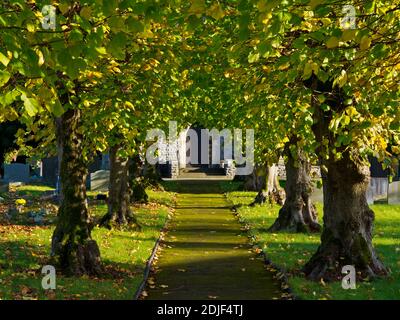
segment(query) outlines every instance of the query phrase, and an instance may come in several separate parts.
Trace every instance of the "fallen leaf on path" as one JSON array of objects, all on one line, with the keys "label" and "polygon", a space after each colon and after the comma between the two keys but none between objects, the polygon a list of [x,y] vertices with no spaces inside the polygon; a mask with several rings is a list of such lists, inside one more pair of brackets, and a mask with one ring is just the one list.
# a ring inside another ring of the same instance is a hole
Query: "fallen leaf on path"
[{"label": "fallen leaf on path", "polygon": [[146,297],[148,296],[148,293],[145,291],[143,291],[141,295],[141,296]]}]

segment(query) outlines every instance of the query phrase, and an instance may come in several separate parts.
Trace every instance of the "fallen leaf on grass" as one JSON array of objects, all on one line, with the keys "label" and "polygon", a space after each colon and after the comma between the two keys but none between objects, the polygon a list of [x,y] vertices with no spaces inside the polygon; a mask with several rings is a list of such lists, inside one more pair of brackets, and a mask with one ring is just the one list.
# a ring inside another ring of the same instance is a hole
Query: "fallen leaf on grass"
[{"label": "fallen leaf on grass", "polygon": [[24,294],[24,296],[32,293],[32,289],[26,286],[21,286],[21,290],[20,291],[23,296]]}]

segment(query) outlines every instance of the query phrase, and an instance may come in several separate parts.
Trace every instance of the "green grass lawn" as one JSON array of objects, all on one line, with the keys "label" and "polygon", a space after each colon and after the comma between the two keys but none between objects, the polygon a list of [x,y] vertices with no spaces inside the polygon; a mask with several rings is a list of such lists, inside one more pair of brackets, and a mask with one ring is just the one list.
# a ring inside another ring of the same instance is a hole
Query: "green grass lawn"
[{"label": "green grass lawn", "polygon": [[[306,280],[302,275],[300,270],[316,250],[320,242],[320,234],[267,233],[267,229],[272,225],[278,214],[279,206],[268,205],[252,207],[247,206],[253,201],[256,193],[248,192],[231,191],[226,194],[228,198],[234,205],[239,205],[238,212],[240,219],[250,227],[250,232],[257,238],[256,242],[264,251],[271,261],[285,270],[289,275],[289,284],[297,297],[305,299],[400,299],[400,206],[378,205],[373,205],[372,208],[375,212],[376,216],[374,238],[373,242],[379,255],[385,264],[392,272],[388,278],[376,280],[369,283],[357,283],[357,290],[343,290],[340,282],[333,283],[313,282]],[[322,223],[322,204],[317,204],[318,212]]]},{"label": "green grass lawn", "polygon": [[[0,299],[133,299],[135,293],[142,280],[145,264],[150,255],[170,212],[168,205],[173,204],[173,193],[148,190],[150,200],[149,204],[132,207],[143,229],[139,232],[124,230],[109,230],[101,228],[94,228],[92,235],[99,245],[103,262],[106,270],[105,275],[98,278],[82,277],[84,278],[65,277],[59,274],[57,276],[57,289],[53,292],[43,290],[41,286],[41,268],[48,263],[51,239],[55,221],[56,209],[49,214],[48,225],[36,226],[27,219],[26,213],[22,213],[10,224],[1,218],[7,207],[3,202],[0,207]],[[52,189],[44,186],[24,186],[18,188],[10,199],[10,195],[4,195],[12,204],[13,198],[23,197],[28,200],[28,209],[35,210],[46,205],[38,199],[43,193]],[[107,211],[106,203],[97,203],[91,199],[90,204],[91,214],[100,217]],[[96,194],[89,194],[90,199]]]}]

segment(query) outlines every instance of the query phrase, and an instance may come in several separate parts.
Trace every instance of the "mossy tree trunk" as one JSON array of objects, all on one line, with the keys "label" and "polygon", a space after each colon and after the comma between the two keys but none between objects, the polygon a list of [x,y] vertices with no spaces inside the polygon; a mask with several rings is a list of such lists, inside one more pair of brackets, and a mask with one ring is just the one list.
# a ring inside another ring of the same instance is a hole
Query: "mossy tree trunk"
[{"label": "mossy tree trunk", "polygon": [[[285,164],[286,170],[286,183],[285,187],[286,195],[286,199],[284,204],[279,213],[278,217],[274,223],[268,230],[272,232],[280,231],[299,232],[319,232],[321,228],[318,222],[318,218],[316,209],[312,202],[310,197],[312,192],[312,182],[310,176],[311,167],[310,163],[302,150],[300,150],[293,142],[285,146],[285,153],[287,160]],[[290,149],[291,144],[295,151],[295,157]]]},{"label": "mossy tree trunk", "polygon": [[86,188],[87,166],[82,156],[83,152],[83,135],[76,129],[80,127],[81,111],[76,109],[70,109],[56,122],[57,128],[57,139],[62,150],[60,170],[61,180],[61,205],[59,209],[57,224],[52,239],[52,256],[56,263],[65,274],[78,276],[85,275],[99,275],[102,271],[100,253],[97,243],[91,237],[91,230],[93,226],[89,218],[86,194]]},{"label": "mossy tree trunk", "polygon": [[[359,276],[372,278],[381,275],[386,275],[388,271],[378,257],[372,243],[374,214],[368,205],[366,196],[370,179],[369,164],[360,155],[358,150],[350,147],[338,149],[337,152],[341,152],[341,158],[336,160],[330,149],[326,151],[330,153],[328,160],[321,156],[321,162],[327,170],[322,172],[324,197],[324,227],[319,248],[304,268],[305,275],[309,278],[315,280],[323,279],[328,280],[339,279],[343,277],[341,273],[342,267],[346,265],[354,266]],[[323,112],[318,103],[318,98],[314,96],[313,101],[315,109],[313,130],[319,143],[328,138],[331,143],[337,138],[328,128],[333,116],[333,112]],[[339,111],[345,108],[343,95],[339,92],[333,92],[327,102],[332,110]],[[320,155],[323,150],[319,149]]]},{"label": "mossy tree trunk", "polygon": [[122,148],[122,144],[118,144],[110,148],[110,181],[108,205],[108,212],[102,219],[100,222],[100,226],[104,226],[111,229],[113,226],[120,227],[127,225],[138,227],[137,221],[130,207],[130,196],[129,173],[129,158],[119,155]]}]

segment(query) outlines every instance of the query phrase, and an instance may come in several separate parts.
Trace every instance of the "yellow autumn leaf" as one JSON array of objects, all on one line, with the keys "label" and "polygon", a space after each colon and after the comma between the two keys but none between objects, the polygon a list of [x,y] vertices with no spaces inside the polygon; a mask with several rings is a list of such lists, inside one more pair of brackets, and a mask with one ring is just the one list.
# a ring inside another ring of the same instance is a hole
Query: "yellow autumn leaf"
[{"label": "yellow autumn leaf", "polygon": [[358,115],[358,111],[357,110],[354,106],[351,106],[347,108],[346,111],[347,115],[349,115],[351,117],[356,117],[354,116]]},{"label": "yellow autumn leaf", "polygon": [[330,38],[329,38],[326,44],[327,48],[330,49],[335,48],[339,46],[339,39],[336,37],[332,37]]},{"label": "yellow autumn leaf", "polygon": [[366,49],[370,48],[372,40],[367,36],[364,36],[361,40],[360,45],[360,49],[363,50],[368,50]]},{"label": "yellow autumn leaf", "polygon": [[92,13],[92,11],[90,7],[85,7],[83,8],[82,8],[80,12],[80,16],[85,17],[83,18],[89,19],[91,17]]},{"label": "yellow autumn leaf", "polygon": [[44,58],[43,54],[39,49],[35,49],[35,51],[38,57],[38,65],[39,67],[43,65],[44,63]]},{"label": "yellow autumn leaf", "polygon": [[316,7],[324,2],[324,0],[311,0],[309,3],[310,6],[313,11]]},{"label": "yellow autumn leaf", "polygon": [[346,42],[346,41],[350,41],[355,39],[356,34],[356,30],[350,29],[346,30],[344,30],[342,36],[342,40]]},{"label": "yellow autumn leaf", "polygon": [[71,8],[68,6],[71,6],[67,3],[60,3],[58,6],[59,9],[63,15]]},{"label": "yellow autumn leaf", "polygon": [[192,0],[192,3],[190,8],[189,9],[189,13],[194,14],[200,14],[204,13],[206,8],[205,1],[203,0]]},{"label": "yellow autumn leaf", "polygon": [[[391,149],[392,147],[392,152],[396,154],[400,154],[400,147],[396,146],[392,146]],[[397,249],[399,248],[396,248],[396,251],[399,251]]]},{"label": "yellow autumn leaf", "polygon": [[217,20],[222,19],[225,15],[225,11],[224,11],[219,3],[215,3],[207,10],[207,14],[211,16],[212,17]]},{"label": "yellow autumn leaf", "polygon": [[345,70],[342,70],[340,75],[339,77],[335,79],[334,84],[334,85],[337,84],[340,88],[344,86],[347,82],[348,78],[347,73]]}]

